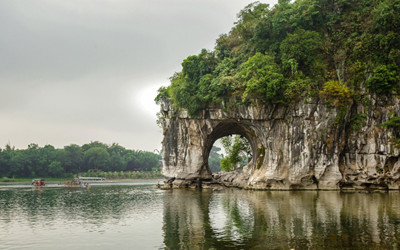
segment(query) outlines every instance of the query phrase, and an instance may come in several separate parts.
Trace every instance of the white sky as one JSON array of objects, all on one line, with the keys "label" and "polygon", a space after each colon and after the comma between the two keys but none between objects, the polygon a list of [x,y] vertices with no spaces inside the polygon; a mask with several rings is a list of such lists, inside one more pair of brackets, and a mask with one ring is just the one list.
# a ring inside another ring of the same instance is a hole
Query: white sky
[{"label": "white sky", "polygon": [[[161,148],[162,132],[155,122],[158,109],[153,100],[159,87],[169,85],[168,78],[181,69],[181,63],[187,56],[199,53],[202,48],[213,49],[218,35],[229,32],[236,19],[236,14],[252,1],[246,0],[34,0],[0,0],[0,32],[3,36],[0,40],[0,148],[9,143],[18,148],[26,148],[29,143],[36,143],[42,146],[49,144],[59,148],[71,144],[81,145],[96,140],[109,144],[115,142],[127,148],[152,151]],[[259,1],[273,6],[278,0]]]}]

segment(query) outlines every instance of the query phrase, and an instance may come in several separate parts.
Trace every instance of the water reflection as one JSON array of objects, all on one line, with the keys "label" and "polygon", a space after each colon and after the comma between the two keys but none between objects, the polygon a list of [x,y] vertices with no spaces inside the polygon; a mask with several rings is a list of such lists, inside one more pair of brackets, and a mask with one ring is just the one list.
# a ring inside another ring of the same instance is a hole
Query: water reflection
[{"label": "water reflection", "polygon": [[17,213],[19,217],[34,223],[40,221],[45,217],[47,221],[51,221],[61,217],[65,219],[66,223],[79,220],[90,221],[99,224],[112,218],[121,219],[130,212],[132,208],[150,210],[153,205],[154,199],[151,195],[147,195],[141,188],[139,193],[136,189],[125,188],[118,186],[110,186],[112,187],[92,188],[88,190],[76,188],[74,189],[55,188],[43,190],[41,189],[9,190],[9,192],[1,192],[0,197],[1,217],[5,223],[11,222],[11,219],[15,219]]},{"label": "water reflection", "polygon": [[97,249],[273,249],[398,249],[400,238],[400,201],[399,192],[379,193],[345,193],[326,191],[300,191],[294,192],[280,191],[251,191],[232,189],[217,191],[173,190],[163,191],[155,189],[153,184],[137,186],[93,186],[90,190],[82,189],[50,188],[39,189],[25,188],[14,188],[0,189],[0,249]]},{"label": "water reflection", "polygon": [[217,192],[203,191],[172,190],[164,196],[164,243],[167,249],[214,249],[232,248],[255,249],[287,249],[291,248],[302,249],[338,248],[394,249],[399,248],[400,230],[400,200],[398,192],[382,193],[343,193],[331,191],[283,192],[276,191],[270,192],[236,190],[232,189]]},{"label": "water reflection", "polygon": [[119,186],[93,186],[89,190],[77,188],[73,189],[57,188],[34,189],[30,188],[8,188],[0,191],[0,249],[97,249],[130,249],[134,246],[138,249],[152,249],[162,247],[162,198],[163,192],[154,189],[154,185],[132,186]]}]

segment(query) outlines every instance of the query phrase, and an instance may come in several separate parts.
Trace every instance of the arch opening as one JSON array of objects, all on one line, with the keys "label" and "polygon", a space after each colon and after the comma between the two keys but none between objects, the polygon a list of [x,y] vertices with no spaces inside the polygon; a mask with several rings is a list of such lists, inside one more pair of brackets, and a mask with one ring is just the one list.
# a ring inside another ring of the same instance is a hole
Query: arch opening
[{"label": "arch opening", "polygon": [[[206,141],[204,156],[205,156],[204,162],[207,163],[207,168],[210,173],[214,173],[222,171],[228,171],[233,169],[226,168],[228,165],[233,166],[232,159],[236,159],[238,164],[234,168],[242,167],[250,163],[254,165],[256,161],[256,153],[257,145],[250,126],[236,121],[232,121],[228,122],[222,122],[217,125],[208,137]],[[230,141],[231,152],[226,152],[229,148],[225,148],[226,144],[225,141]],[[232,150],[238,158],[233,157]]]},{"label": "arch opening", "polygon": [[208,166],[211,172],[215,173],[223,171],[230,171],[246,165],[252,160],[252,153],[251,149],[250,144],[246,138],[242,136],[237,134],[226,136],[218,139],[213,145],[209,154],[208,161]]}]

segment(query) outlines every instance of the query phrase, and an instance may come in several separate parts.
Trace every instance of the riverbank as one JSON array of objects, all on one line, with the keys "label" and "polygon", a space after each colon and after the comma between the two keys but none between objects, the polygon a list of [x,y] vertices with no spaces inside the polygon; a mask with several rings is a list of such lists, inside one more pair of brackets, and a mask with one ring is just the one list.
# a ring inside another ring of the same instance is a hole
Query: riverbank
[{"label": "riverbank", "polygon": [[[162,182],[166,180],[165,178],[131,178],[133,179],[127,178],[123,178],[125,179],[107,179],[107,181],[112,182],[125,182],[146,181],[155,181]],[[15,179],[10,179],[7,181],[3,181],[3,179],[0,179],[0,184],[3,185],[28,184],[27,183],[31,184],[30,183],[32,182],[32,178],[26,179],[28,178],[13,178]],[[51,184],[64,183],[67,181],[71,181],[71,178],[43,178],[47,184]],[[36,178],[39,179],[41,178]]]},{"label": "riverbank", "polygon": [[3,184],[16,184],[27,183],[31,183],[33,179],[46,179],[44,180],[48,183],[52,182],[51,183],[63,182],[71,180],[71,178],[43,178],[39,177],[37,178],[0,178],[0,183]]}]

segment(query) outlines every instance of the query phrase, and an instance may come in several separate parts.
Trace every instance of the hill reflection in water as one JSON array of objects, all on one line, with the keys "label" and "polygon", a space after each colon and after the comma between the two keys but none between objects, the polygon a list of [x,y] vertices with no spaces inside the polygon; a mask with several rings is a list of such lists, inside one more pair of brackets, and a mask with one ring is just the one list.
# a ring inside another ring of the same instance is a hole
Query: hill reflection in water
[{"label": "hill reflection in water", "polygon": [[398,192],[382,193],[342,193],[334,191],[298,191],[294,192],[284,191],[249,191],[232,189],[218,192],[206,191],[200,192],[181,190],[173,190],[169,195],[164,197],[164,244],[171,249],[217,249],[228,248],[257,249],[294,248],[298,249],[345,248],[359,249],[398,248],[400,236],[400,200]]},{"label": "hill reflection in water", "polygon": [[87,249],[173,249],[321,249],[333,248],[338,249],[398,249],[400,238],[400,199],[399,192],[376,193],[344,193],[333,191],[255,191],[232,189],[218,191],[174,190],[161,191],[154,188],[154,184],[144,183],[137,185],[93,186],[90,190],[80,189],[52,188],[35,189],[31,188],[0,188],[0,249],[28,249],[73,249],[80,247]]}]

